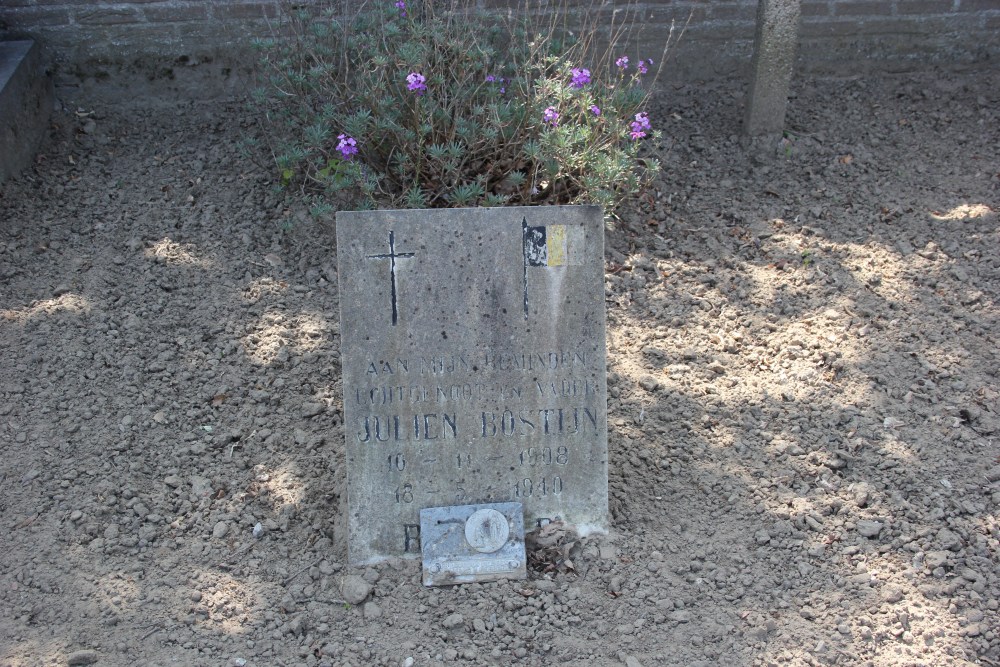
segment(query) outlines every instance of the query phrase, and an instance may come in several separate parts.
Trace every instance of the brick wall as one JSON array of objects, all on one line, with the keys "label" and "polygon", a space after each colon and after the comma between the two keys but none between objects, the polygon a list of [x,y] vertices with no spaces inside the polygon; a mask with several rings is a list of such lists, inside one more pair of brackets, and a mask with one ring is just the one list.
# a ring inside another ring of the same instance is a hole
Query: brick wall
[{"label": "brick wall", "polygon": [[[119,2],[102,0],[0,0],[0,38],[31,36],[40,41],[62,80],[113,78],[130,72],[150,80],[173,80],[194,68],[228,74],[232,65],[246,61],[234,51],[254,35],[267,35],[279,0],[132,0]],[[931,64],[962,64],[1000,58],[1000,0],[802,0],[802,24],[798,66],[804,72],[857,72],[872,69],[910,69]],[[671,72],[681,78],[710,78],[744,71],[750,62],[757,0],[640,0],[637,5],[642,13],[641,50],[658,54],[672,22],[678,31],[686,24],[683,38],[673,52]],[[589,0],[533,0],[543,8],[551,2],[585,3]],[[609,0],[601,5],[603,12],[624,4]],[[483,4],[503,4],[504,0],[477,0]]]},{"label": "brick wall", "polygon": [[130,0],[117,2],[102,0],[1,0],[0,5],[0,35],[21,37],[30,36],[40,40],[58,62],[76,64],[92,61],[120,62],[145,57],[194,59],[201,55],[230,47],[248,35],[267,34],[269,19],[276,17],[278,2],[256,0]]}]

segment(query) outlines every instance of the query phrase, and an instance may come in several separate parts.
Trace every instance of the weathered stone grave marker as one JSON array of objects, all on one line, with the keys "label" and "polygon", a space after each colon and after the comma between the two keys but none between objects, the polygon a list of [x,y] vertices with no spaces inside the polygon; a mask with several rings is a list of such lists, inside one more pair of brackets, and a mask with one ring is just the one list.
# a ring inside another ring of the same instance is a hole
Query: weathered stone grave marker
[{"label": "weathered stone grave marker", "polygon": [[607,520],[607,451],[603,217],[597,207],[538,207],[356,212],[338,212],[337,227],[348,492],[348,544],[351,563],[365,563],[396,556],[420,557],[420,509],[435,507],[512,502],[523,503],[526,529],[559,518],[585,532],[604,530]]}]

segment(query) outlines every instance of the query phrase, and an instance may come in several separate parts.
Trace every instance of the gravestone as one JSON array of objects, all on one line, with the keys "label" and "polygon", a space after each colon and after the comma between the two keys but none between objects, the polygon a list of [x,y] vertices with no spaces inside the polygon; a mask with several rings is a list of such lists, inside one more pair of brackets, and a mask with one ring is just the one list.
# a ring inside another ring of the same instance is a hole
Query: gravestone
[{"label": "gravestone", "polygon": [[337,218],[342,360],[348,488],[347,495],[349,561],[358,565],[398,556],[420,557],[420,509],[436,507],[514,502],[523,504],[526,529],[561,519],[585,534],[607,528],[607,421],[603,225],[599,207],[557,207],[453,209],[421,211],[339,212]]}]

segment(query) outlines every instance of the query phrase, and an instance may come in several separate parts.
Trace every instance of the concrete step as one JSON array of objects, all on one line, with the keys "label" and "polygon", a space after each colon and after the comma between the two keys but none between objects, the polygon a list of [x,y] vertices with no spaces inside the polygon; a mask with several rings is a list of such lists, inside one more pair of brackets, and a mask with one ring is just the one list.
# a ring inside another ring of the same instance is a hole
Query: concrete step
[{"label": "concrete step", "polygon": [[19,173],[32,162],[46,131],[53,106],[53,86],[51,77],[44,70],[39,46],[32,40],[0,42],[0,183]]}]

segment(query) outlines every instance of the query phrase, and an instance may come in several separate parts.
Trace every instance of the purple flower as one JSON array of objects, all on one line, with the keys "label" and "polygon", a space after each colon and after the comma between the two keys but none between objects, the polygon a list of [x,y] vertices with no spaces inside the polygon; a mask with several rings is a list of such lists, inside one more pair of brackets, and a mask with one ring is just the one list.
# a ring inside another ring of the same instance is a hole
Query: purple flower
[{"label": "purple flower", "polygon": [[406,78],[408,85],[408,90],[417,92],[418,95],[422,95],[426,89],[426,84],[425,86],[426,79],[423,75],[417,72],[411,72]]},{"label": "purple flower", "polygon": [[420,93],[426,90],[426,78],[420,72],[412,72],[406,76],[408,90]]},{"label": "purple flower", "polygon": [[405,0],[396,0],[394,6],[400,10],[400,17],[404,18],[408,15],[405,10],[406,6]]},{"label": "purple flower", "polygon": [[485,79],[486,83],[496,83],[500,84],[499,92],[501,95],[506,93],[506,85],[507,79],[503,77],[499,76],[491,75],[487,75]]},{"label": "purple flower", "polygon": [[553,106],[549,106],[544,111],[544,121],[553,127],[556,127],[558,124],[559,114]]},{"label": "purple flower", "polygon": [[629,63],[629,59],[627,56],[623,55],[614,62],[616,66],[623,71],[627,70]]},{"label": "purple flower", "polygon": [[[637,68],[640,74],[647,74],[648,70],[646,62],[642,60],[639,60],[637,66]],[[649,65],[652,65],[652,58],[648,62]]]},{"label": "purple flower", "polygon": [[350,160],[352,156],[358,153],[357,143],[355,139],[344,134],[341,134],[337,136],[339,141],[336,148],[342,155],[344,160]]},{"label": "purple flower", "polygon": [[571,72],[572,75],[571,86],[578,89],[582,88],[591,81],[591,74],[589,69],[579,68],[574,68]]},{"label": "purple flower", "polygon": [[644,112],[641,112],[635,115],[634,120],[630,123],[631,129],[630,136],[632,140],[636,140],[646,137],[646,131],[651,131],[651,125],[648,118],[648,114]]},{"label": "purple flower", "polygon": [[596,105],[590,105],[589,110],[596,116],[600,116],[601,114],[601,109]]}]

